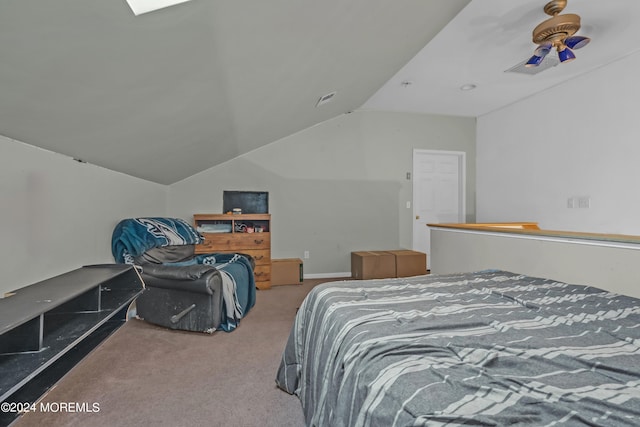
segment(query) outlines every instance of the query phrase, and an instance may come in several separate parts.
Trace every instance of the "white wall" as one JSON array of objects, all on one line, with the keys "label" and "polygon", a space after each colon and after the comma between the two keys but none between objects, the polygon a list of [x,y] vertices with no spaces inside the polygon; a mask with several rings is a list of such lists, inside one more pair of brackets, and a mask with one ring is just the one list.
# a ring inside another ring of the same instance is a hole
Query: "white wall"
[{"label": "white wall", "polygon": [[[541,228],[562,230],[629,234],[640,235],[640,198],[637,193],[640,180],[640,81],[637,77],[640,67],[640,52],[518,103],[479,118],[477,125],[477,222],[510,221],[539,221]],[[591,209],[567,209],[567,199],[573,196],[590,196]],[[562,66],[579,66],[579,60]]]},{"label": "white wall", "polygon": [[543,277],[570,283],[590,285],[613,292],[640,297],[640,289],[636,280],[640,275],[640,244],[608,242],[586,239],[524,235],[515,233],[461,230],[434,228],[431,232],[431,240],[433,247],[431,273],[442,274],[491,269],[498,269],[520,273],[536,277]]},{"label": "white wall", "polygon": [[169,186],[168,215],[190,219],[194,213],[221,213],[223,190],[253,190],[268,191],[272,226],[272,254],[274,258],[302,257],[305,250],[310,251],[310,258],[304,261],[305,274],[325,274],[350,272],[350,252],[356,250],[410,248],[412,244],[412,210],[406,208],[406,202],[412,200],[411,181],[406,179],[406,172],[412,171],[412,154],[414,148],[466,151],[467,155],[467,218],[475,219],[475,119],[413,114],[359,111],[341,116],[295,134]]},{"label": "white wall", "polygon": [[0,136],[0,235],[2,239],[0,246],[0,296],[7,292],[54,276],[88,264],[114,262],[110,248],[111,231],[120,219],[135,216],[165,215],[167,187],[84,163],[79,163],[68,157],[47,151]]}]

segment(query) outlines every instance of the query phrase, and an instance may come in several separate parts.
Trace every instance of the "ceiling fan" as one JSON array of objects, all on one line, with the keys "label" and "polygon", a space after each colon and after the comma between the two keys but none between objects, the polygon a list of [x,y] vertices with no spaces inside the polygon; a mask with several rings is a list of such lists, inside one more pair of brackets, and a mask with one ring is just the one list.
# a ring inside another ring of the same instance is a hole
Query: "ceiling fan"
[{"label": "ceiling fan", "polygon": [[133,12],[135,16],[142,14],[150,12],[167,7],[190,1],[191,0],[126,0],[129,6]]},{"label": "ceiling fan", "polygon": [[580,20],[580,16],[576,14],[560,14],[567,5],[567,0],[553,0],[544,5],[544,12],[552,17],[535,26],[532,35],[532,41],[538,45],[534,52],[533,56],[526,62],[525,67],[538,67],[551,50],[555,48],[558,54],[558,58],[560,62],[567,62],[576,58],[573,50],[581,48],[590,43],[590,38],[574,35],[581,27]]}]

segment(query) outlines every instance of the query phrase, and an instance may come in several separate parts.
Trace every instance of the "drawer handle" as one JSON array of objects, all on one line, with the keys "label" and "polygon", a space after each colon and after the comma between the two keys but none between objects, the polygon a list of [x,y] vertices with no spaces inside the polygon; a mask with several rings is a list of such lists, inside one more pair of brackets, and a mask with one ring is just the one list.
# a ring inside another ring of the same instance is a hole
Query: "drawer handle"
[{"label": "drawer handle", "polygon": [[258,240],[257,238],[255,241],[254,239],[254,243],[259,244],[261,244],[265,241],[262,239]]},{"label": "drawer handle", "polygon": [[255,275],[257,277],[264,275],[264,273],[262,272],[256,272]]},{"label": "drawer handle", "polygon": [[265,257],[263,256],[257,256],[253,258],[256,260],[261,260]]}]

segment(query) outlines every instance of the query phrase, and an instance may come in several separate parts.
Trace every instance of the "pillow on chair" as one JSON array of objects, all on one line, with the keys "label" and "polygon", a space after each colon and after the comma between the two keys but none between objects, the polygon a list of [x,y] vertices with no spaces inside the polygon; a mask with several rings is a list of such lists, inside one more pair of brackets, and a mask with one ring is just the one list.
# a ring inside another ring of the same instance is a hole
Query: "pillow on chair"
[{"label": "pillow on chair", "polygon": [[168,246],[149,249],[140,256],[135,258],[136,264],[154,263],[157,264],[167,263],[182,262],[193,258],[195,251],[195,245],[176,245],[174,246]]}]

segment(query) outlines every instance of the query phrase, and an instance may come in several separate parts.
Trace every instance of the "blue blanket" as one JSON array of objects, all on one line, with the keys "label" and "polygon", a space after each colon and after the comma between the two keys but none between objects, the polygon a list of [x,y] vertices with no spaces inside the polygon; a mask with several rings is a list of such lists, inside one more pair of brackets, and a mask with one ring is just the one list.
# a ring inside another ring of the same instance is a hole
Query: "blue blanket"
[{"label": "blue blanket", "polygon": [[[218,253],[214,255],[216,262],[214,266],[218,269],[226,271],[233,276],[237,283],[248,283],[248,286],[237,286],[237,292],[238,300],[242,307],[245,315],[255,304],[256,300],[256,288],[252,265],[246,257],[242,256],[236,256],[236,254],[222,253]],[[196,256],[197,259],[202,256]]]},{"label": "blue blanket", "polygon": [[112,235],[112,253],[117,263],[124,263],[133,264],[133,259],[141,255],[148,250],[152,248],[175,245],[186,245],[202,243],[203,238],[191,225],[182,219],[174,218],[163,218],[153,217],[151,218],[133,218],[120,221],[116,226]]}]

